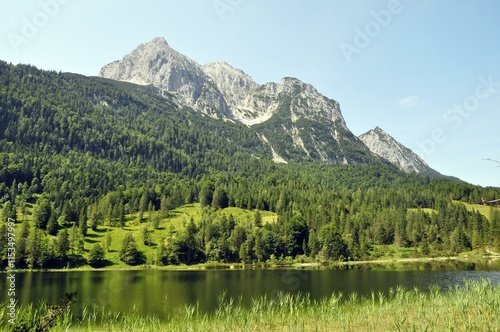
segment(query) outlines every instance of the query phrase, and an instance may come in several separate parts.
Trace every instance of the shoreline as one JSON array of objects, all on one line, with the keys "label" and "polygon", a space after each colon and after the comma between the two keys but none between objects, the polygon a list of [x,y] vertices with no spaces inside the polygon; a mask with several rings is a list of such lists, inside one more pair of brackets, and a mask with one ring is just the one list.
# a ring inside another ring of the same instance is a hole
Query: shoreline
[{"label": "shoreline", "polygon": [[323,263],[319,262],[313,262],[303,263],[295,262],[279,264],[261,263],[253,264],[233,263],[211,262],[188,266],[189,265],[147,266],[143,265],[137,266],[120,266],[112,267],[94,268],[87,266],[75,268],[43,269],[30,269],[2,270],[1,273],[54,272],[71,272],[104,271],[139,271],[152,270],[175,271],[198,271],[221,270],[244,270],[257,269],[280,270],[282,269],[327,268],[347,266],[404,264],[446,262],[479,263],[492,262],[500,259],[500,255],[475,255],[471,257],[468,255],[460,256],[421,257],[417,258],[388,258],[372,260],[350,261],[340,261]]}]

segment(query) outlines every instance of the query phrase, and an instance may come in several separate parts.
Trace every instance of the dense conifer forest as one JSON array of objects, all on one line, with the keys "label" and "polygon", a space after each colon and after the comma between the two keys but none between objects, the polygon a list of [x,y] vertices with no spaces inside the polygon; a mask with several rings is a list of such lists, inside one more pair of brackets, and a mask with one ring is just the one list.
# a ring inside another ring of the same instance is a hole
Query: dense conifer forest
[{"label": "dense conifer forest", "polygon": [[[205,116],[190,109],[176,106],[171,95],[149,86],[141,86],[99,78],[43,71],[31,66],[0,63],[0,204],[2,208],[0,239],[1,266],[6,268],[6,219],[16,219],[16,267],[21,268],[47,268],[84,265],[102,266],[111,240],[108,233],[103,242],[90,242],[89,232],[122,229],[132,223],[141,227],[143,235],[139,238],[130,233],[121,240],[120,261],[130,265],[149,263],[159,265],[203,263],[208,261],[253,263],[300,257],[322,261],[358,260],[376,257],[379,246],[394,245],[400,248],[415,248],[423,255],[449,255],[481,248],[500,250],[500,211],[492,206],[487,214],[466,208],[463,203],[476,203],[500,198],[500,189],[478,187],[447,177],[428,177],[405,173],[377,159],[364,164],[328,165],[310,161],[275,164],[269,148],[250,127]],[[203,212],[199,220],[187,219],[182,227],[173,228],[159,241],[150,241],[150,234],[169,227],[169,216],[180,206],[198,203]],[[255,211],[253,217],[241,220],[232,214],[218,213],[229,207]],[[278,216],[274,222],[263,222],[261,212],[274,212]],[[147,256],[154,252],[154,260]]]}]

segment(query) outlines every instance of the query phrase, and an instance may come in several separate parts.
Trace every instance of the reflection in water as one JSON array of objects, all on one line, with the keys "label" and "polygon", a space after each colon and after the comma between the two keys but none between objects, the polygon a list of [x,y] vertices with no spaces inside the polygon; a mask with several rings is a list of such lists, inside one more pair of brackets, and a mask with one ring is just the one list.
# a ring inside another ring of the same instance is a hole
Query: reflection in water
[{"label": "reflection in water", "polygon": [[[156,314],[161,317],[181,310],[187,305],[199,305],[200,312],[212,312],[216,309],[220,295],[224,293],[229,297],[241,300],[243,304],[250,304],[252,299],[261,296],[274,297],[281,292],[308,294],[313,300],[328,297],[335,293],[342,293],[345,299],[351,293],[368,296],[373,292],[388,292],[390,288],[401,286],[411,289],[415,287],[425,291],[433,284],[445,289],[461,284],[465,280],[489,279],[495,284],[500,284],[500,271],[477,271],[477,264],[452,263],[387,266],[371,265],[338,269],[330,269],[236,270],[178,271],[145,270],[141,271],[95,271],[73,272],[44,272],[20,273],[16,274],[17,292],[16,297],[20,304],[36,303],[42,299],[54,305],[65,292],[79,291],[79,306],[104,307],[114,311],[128,311],[132,308],[140,314]],[[0,288],[5,289],[7,278],[0,278]],[[1,292],[0,301],[6,301],[7,292]]]}]

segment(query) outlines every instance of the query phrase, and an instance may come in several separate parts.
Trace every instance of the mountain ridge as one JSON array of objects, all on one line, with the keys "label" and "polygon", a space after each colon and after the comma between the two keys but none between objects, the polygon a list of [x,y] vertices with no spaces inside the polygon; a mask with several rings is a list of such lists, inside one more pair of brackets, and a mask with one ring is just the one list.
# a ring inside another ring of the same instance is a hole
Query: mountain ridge
[{"label": "mountain ridge", "polygon": [[440,175],[439,173],[428,166],[426,162],[410,149],[406,147],[377,125],[376,127],[361,135],[359,137],[372,152],[380,156],[395,165],[400,169],[407,172],[413,172],[428,175]]},{"label": "mountain ridge", "polygon": [[[405,171],[430,174],[435,172],[415,154],[411,154],[408,149],[392,138],[392,148],[399,150],[392,153],[373,150],[373,146],[382,146],[383,142],[374,143],[375,136],[370,140],[371,147],[350,131],[343,116],[338,102],[323,95],[312,85],[293,77],[284,77],[278,82],[256,83],[251,76],[223,61],[213,62],[202,65],[173,49],[163,37],[158,37],[145,44],[141,44],[120,60],[115,61],[103,67],[99,73],[102,77],[142,84],[151,84],[156,87],[174,94],[180,107],[187,106],[210,116],[227,120],[240,122],[254,129],[261,141],[271,149],[275,160],[279,162],[317,160],[325,163],[340,164],[360,163],[364,164],[388,162]],[[382,141],[385,135],[378,135]]]}]

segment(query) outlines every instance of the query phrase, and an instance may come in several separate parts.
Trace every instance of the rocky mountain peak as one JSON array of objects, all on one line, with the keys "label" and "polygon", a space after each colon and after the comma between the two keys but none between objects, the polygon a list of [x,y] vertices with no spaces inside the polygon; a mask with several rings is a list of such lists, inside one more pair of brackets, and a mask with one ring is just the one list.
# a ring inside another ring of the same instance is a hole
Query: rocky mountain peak
[{"label": "rocky mountain peak", "polygon": [[341,112],[339,103],[337,101],[330,99],[319,93],[315,87],[310,84],[305,83],[296,78],[290,77],[284,77],[276,87],[278,94],[283,93],[292,96],[291,110],[292,116],[292,120],[295,122],[298,118],[302,117],[313,120],[325,119],[337,123],[347,130],[347,126]]},{"label": "rocky mountain peak", "polygon": [[153,39],[149,44],[152,44],[157,45],[161,47],[166,47],[170,48],[168,43],[164,37],[157,37]]},{"label": "rocky mountain peak", "polygon": [[140,45],[130,53],[124,56],[122,60],[113,62],[103,67],[100,72],[100,76],[107,78],[145,85],[150,84],[158,88],[175,93],[179,104],[189,106],[211,116],[222,117],[231,113],[222,95],[213,82],[203,71],[199,64],[182,54],[172,49],[164,38],[158,37],[147,43]]},{"label": "rocky mountain peak", "polygon": [[251,92],[257,88],[258,84],[254,82],[252,78],[244,72],[231,66],[225,62],[212,62],[214,63],[209,63],[202,66],[202,70],[214,81],[217,87],[224,97],[228,105],[232,108],[237,108],[248,96]]},{"label": "rocky mountain peak", "polygon": [[381,128],[377,126],[377,127],[359,136],[360,140],[374,153],[387,160],[403,171],[427,174],[437,174],[437,172],[433,170],[415,153],[400,143],[385,131]]},{"label": "rocky mountain peak", "polygon": [[140,45],[121,60],[110,63],[101,69],[100,76],[107,78],[141,84],[149,84],[172,93],[175,97],[179,107],[186,106],[213,117],[236,120],[249,126],[254,126],[256,133],[270,149],[277,160],[319,160],[329,163],[366,163],[379,158],[374,156],[374,152],[406,171],[427,172],[433,171],[421,159],[399,143],[379,127],[363,135],[358,139],[348,128],[341,112],[339,103],[323,95],[313,86],[293,77],[285,77],[278,83],[257,84],[250,76],[224,62],[213,62],[202,66],[184,55],[172,49],[164,38],[159,37]]},{"label": "rocky mountain peak", "polygon": [[250,76],[240,69],[235,68],[227,63],[223,61],[215,62],[208,63],[202,66],[202,68],[208,76],[212,76],[209,74],[217,74],[216,78],[222,77],[233,77],[248,83],[252,85],[257,85]]}]

